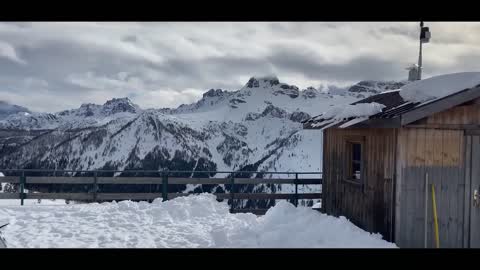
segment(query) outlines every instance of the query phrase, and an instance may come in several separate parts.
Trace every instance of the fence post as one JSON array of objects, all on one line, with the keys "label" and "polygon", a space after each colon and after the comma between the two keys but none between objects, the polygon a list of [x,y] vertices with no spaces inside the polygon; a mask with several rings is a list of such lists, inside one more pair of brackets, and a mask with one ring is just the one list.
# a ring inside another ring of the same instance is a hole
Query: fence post
[{"label": "fence post", "polygon": [[96,202],[97,202],[97,198],[98,184],[97,171],[94,171],[94,175],[93,190],[93,201]]},{"label": "fence post", "polygon": [[298,205],[298,173],[296,173],[295,176],[295,181],[294,179],[295,187],[295,207],[299,206]]},{"label": "fence post", "polygon": [[20,195],[21,203],[22,207],[24,205],[24,201],[25,197],[26,197],[24,192],[24,188],[26,181],[26,179],[24,171],[22,171],[22,173],[20,177]]},{"label": "fence post", "polygon": [[230,206],[230,212],[234,213],[233,212],[234,208],[234,198],[235,188],[234,173],[232,173],[230,181],[231,185],[230,194],[231,205]]},{"label": "fence post", "polygon": [[163,201],[167,201],[168,199],[168,172],[163,172],[162,179],[162,195]]}]

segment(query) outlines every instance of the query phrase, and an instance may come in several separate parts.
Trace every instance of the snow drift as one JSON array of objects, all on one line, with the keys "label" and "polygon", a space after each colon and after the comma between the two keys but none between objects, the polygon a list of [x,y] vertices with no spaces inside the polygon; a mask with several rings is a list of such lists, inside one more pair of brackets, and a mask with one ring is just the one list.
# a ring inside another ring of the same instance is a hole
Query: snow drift
[{"label": "snow drift", "polygon": [[178,198],[165,202],[156,199],[153,203],[124,201],[117,203],[85,204],[58,206],[7,206],[0,208],[0,223],[11,223],[4,231],[8,246],[14,248],[102,248],[109,247],[122,248],[131,247],[140,248],[159,247],[182,248],[219,248],[223,247],[238,248],[338,248],[344,247],[361,248],[393,248],[394,244],[382,240],[380,234],[371,234],[360,229],[343,217],[337,218],[323,214],[309,208],[300,207],[295,208],[292,204],[282,201],[268,211],[265,216],[258,217],[252,214],[230,214],[228,205],[224,202],[218,202],[212,194],[201,194]]}]

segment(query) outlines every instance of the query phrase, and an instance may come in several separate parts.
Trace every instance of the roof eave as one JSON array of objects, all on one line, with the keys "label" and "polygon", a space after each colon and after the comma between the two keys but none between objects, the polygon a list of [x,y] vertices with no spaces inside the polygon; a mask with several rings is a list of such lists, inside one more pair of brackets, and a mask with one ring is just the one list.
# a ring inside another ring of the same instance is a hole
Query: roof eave
[{"label": "roof eave", "polygon": [[404,113],[401,117],[401,125],[403,126],[411,123],[434,114],[449,109],[467,102],[480,97],[480,87],[478,86],[473,88],[472,88],[461,91],[440,99],[424,105]]},{"label": "roof eave", "polygon": [[351,126],[351,127],[348,128],[396,128],[401,127],[401,119],[398,117],[394,118],[374,118],[368,119],[364,121]]},{"label": "roof eave", "polygon": [[[397,128],[401,126],[401,121],[399,117],[395,118],[371,118],[353,125],[345,128],[345,129],[350,128]],[[312,125],[307,123],[303,125],[303,129],[323,129],[327,124],[316,127],[312,127]],[[344,123],[342,122],[326,129],[335,128],[339,128],[339,126]]]}]

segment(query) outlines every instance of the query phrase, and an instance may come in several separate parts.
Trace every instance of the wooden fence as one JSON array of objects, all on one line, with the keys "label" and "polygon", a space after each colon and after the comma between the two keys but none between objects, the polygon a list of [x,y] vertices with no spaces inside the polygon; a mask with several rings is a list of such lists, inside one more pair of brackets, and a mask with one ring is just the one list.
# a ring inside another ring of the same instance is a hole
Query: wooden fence
[{"label": "wooden fence", "polygon": [[[168,185],[180,185],[193,184],[206,185],[219,184],[230,185],[230,193],[212,193],[220,200],[227,199],[230,203],[232,212],[250,212],[262,215],[268,209],[233,209],[233,200],[277,200],[284,199],[292,201],[297,207],[299,199],[321,199],[321,193],[298,193],[298,185],[321,185],[322,181],[321,177],[315,178],[304,178],[308,175],[322,175],[318,172],[269,172],[197,171],[193,172],[179,171],[167,171],[127,170],[123,171],[109,170],[85,171],[59,170],[24,170],[0,169],[6,176],[0,178],[0,183],[10,183],[18,185],[18,193],[0,193],[0,199],[19,199],[22,206],[25,199],[59,199],[96,202],[118,200],[152,200],[160,197],[165,201],[173,198],[190,195],[193,193],[168,193]],[[286,184],[295,185],[295,193],[243,193],[237,192],[236,186],[246,184]],[[32,184],[39,185],[57,184],[66,185],[87,185],[91,187],[88,192],[40,192],[26,193],[25,188]],[[161,192],[135,192],[113,193],[99,192],[99,185],[161,185]],[[200,174],[214,175],[219,173],[228,175],[227,177],[221,178],[191,177],[175,177],[171,175],[186,174],[195,174]],[[244,175],[287,175],[289,178],[237,178],[237,174]],[[157,176],[97,176],[107,174],[153,174]],[[37,174],[52,174],[48,176],[30,176]],[[87,174],[90,176],[81,176]]]}]

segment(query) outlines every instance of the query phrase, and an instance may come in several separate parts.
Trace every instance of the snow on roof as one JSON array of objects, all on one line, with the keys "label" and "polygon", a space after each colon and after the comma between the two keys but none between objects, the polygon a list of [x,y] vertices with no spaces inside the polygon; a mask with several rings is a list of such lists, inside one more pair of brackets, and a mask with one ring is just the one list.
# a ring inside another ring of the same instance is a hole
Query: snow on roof
[{"label": "snow on roof", "polygon": [[419,102],[423,102],[444,97],[455,93],[459,91],[475,87],[480,84],[480,72],[464,72],[460,73],[455,73],[442,75],[433,77],[418,81],[413,82],[402,87],[400,94],[402,98],[406,101]]},{"label": "snow on roof", "polygon": [[[344,247],[355,248],[393,248],[397,245],[383,240],[380,234],[372,234],[361,229],[353,224],[344,217],[335,217],[320,213],[307,207],[296,207],[285,201],[281,201],[267,211],[266,215],[259,217],[252,214],[230,214],[227,202],[217,202],[216,197],[210,193],[177,198],[164,202],[157,199],[153,203],[125,201],[120,202],[46,206],[1,206],[0,211],[0,223],[10,223],[4,234],[8,246],[14,248],[40,247],[53,248],[57,247],[64,248],[108,247],[121,248],[127,247],[148,248],[170,247],[175,248],[213,248],[217,247],[238,248],[340,248]],[[38,215],[42,217],[40,227],[37,221]],[[20,232],[29,232],[20,238]]]},{"label": "snow on roof", "polygon": [[385,108],[385,105],[374,102],[369,103],[360,103],[352,105],[353,104],[335,106],[331,108],[317,117],[313,118],[313,120],[322,120],[318,122],[313,124],[312,123],[312,127],[318,127],[327,124],[329,124],[323,128],[326,128],[332,126],[339,122],[353,118],[361,118],[365,119],[372,115],[382,112],[382,109]]}]

